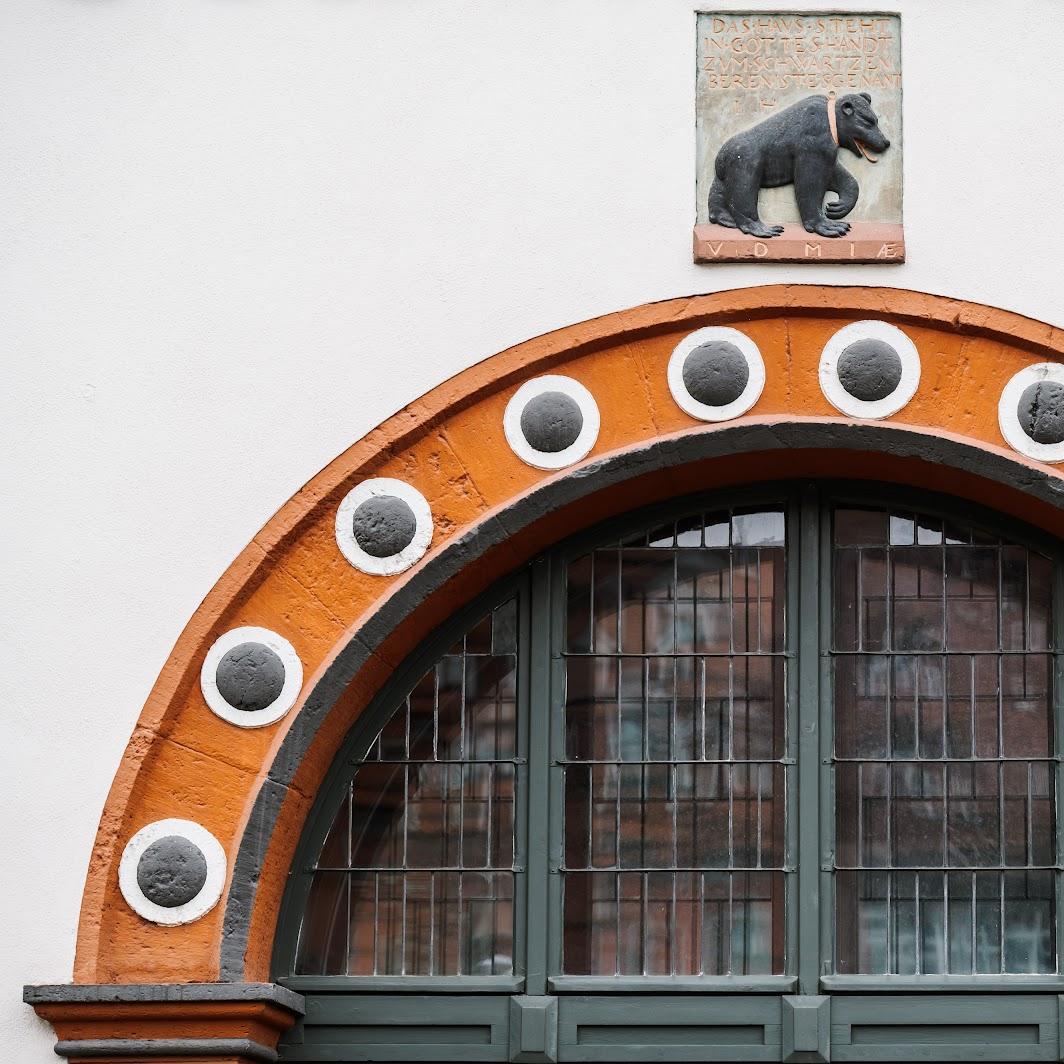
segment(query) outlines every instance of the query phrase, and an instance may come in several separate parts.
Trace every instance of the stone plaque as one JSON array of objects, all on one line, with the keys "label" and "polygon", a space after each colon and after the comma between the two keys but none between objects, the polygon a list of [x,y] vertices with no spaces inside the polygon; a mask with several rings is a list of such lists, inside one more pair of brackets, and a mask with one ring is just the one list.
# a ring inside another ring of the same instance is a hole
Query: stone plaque
[{"label": "stone plaque", "polygon": [[896,14],[816,12],[703,12],[697,16],[697,210],[693,249],[696,262],[776,261],[900,263],[905,258],[902,218],[902,100],[900,18]]}]

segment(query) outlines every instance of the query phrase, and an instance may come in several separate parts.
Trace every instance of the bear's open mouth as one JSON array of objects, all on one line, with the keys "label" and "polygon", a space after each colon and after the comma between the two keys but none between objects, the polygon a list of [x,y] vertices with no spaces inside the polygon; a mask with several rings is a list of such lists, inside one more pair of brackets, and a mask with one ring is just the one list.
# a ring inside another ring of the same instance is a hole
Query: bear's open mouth
[{"label": "bear's open mouth", "polygon": [[872,163],[878,163],[878,157],[872,153],[862,141],[854,137],[854,142],[862,155],[866,160]]}]

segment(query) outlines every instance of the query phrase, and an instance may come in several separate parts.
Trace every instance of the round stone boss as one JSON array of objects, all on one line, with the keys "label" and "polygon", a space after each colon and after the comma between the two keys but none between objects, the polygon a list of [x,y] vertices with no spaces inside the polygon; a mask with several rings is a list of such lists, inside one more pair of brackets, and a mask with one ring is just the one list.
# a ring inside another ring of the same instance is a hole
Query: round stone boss
[{"label": "round stone boss", "polygon": [[587,388],[572,378],[556,375],[545,375],[525,382],[509,400],[503,418],[504,431],[511,449],[525,463],[539,469],[550,470],[563,468],[584,458],[594,447],[600,428],[600,413],[595,399]]},{"label": "round stone boss", "polygon": [[870,337],[854,341],[839,354],[837,365],[838,377],[845,391],[853,397],[865,402],[873,402],[887,398],[900,385],[902,374],[902,361],[896,350],[882,340]]},{"label": "round stone boss", "polygon": [[557,453],[574,445],[583,427],[583,415],[579,405],[571,396],[556,390],[538,395],[525,404],[520,416],[520,428],[525,439],[534,450],[547,453]]},{"label": "round stone boss", "polygon": [[1029,366],[1015,374],[1008,382],[1002,392],[998,405],[999,425],[1002,435],[1012,448],[1029,458],[1048,463],[1064,462],[1064,364],[1046,362]]},{"label": "round stone boss", "polygon": [[688,414],[700,420],[711,422],[726,421],[742,415],[753,407],[762,393],[766,377],[764,362],[758,347],[749,336],[733,328],[714,326],[696,330],[678,343],[670,356],[667,374],[669,387],[675,401]]},{"label": "round stone boss", "polygon": [[701,344],[687,355],[682,368],[682,377],[685,388],[692,397],[706,406],[717,407],[725,406],[735,401],[741,396],[749,381],[749,367],[745,357],[736,345],[728,341],[716,340]]},{"label": "round stone boss", "polygon": [[921,370],[919,353],[913,341],[897,327],[882,321],[869,320],[851,323],[836,332],[825,345],[819,367],[819,381],[824,395],[837,410],[851,417],[865,419],[881,419],[890,416],[908,404],[919,385]]},{"label": "round stone boss", "polygon": [[174,908],[192,901],[201,891],[206,881],[208,872],[206,859],[201,849],[187,838],[180,835],[168,835],[152,843],[140,856],[137,867],[137,881],[142,894],[152,902],[167,908]]},{"label": "round stone boss", "polygon": [[356,542],[362,550],[376,558],[386,558],[398,554],[412,543],[417,530],[417,520],[412,508],[406,501],[396,496],[375,496],[367,499],[358,505],[352,516],[353,534]]},{"label": "round stone boss", "polygon": [[338,507],[335,522],[335,537],[341,552],[349,563],[361,571],[374,575],[394,575],[414,565],[427,551],[433,535],[433,520],[429,504],[421,493],[405,482],[389,478],[374,478],[362,482],[348,493]]},{"label": "round stone boss", "polygon": [[303,686],[303,667],[292,644],[276,633],[264,628],[248,626],[233,629],[218,638],[207,653],[201,666],[200,683],[202,694],[211,711],[228,722],[244,728],[262,727],[278,721],[292,708]]},{"label": "round stone boss", "polygon": [[203,916],[217,904],[224,886],[226,875],[226,856],[220,844],[211,833],[195,822],[174,818],[157,821],[142,828],[126,843],[119,866],[119,886],[128,905],[143,918],[157,924],[172,926],[191,922]]},{"label": "round stone boss", "polygon": [[1029,437],[1041,444],[1052,445],[1064,442],[1064,384],[1049,379],[1028,385],[1021,395],[1017,410],[1020,426]]},{"label": "round stone boss", "polygon": [[278,654],[265,644],[251,641],[236,645],[224,654],[215,671],[216,684],[219,692],[228,704],[243,712],[260,712],[276,701],[282,691],[285,677],[284,663]]}]

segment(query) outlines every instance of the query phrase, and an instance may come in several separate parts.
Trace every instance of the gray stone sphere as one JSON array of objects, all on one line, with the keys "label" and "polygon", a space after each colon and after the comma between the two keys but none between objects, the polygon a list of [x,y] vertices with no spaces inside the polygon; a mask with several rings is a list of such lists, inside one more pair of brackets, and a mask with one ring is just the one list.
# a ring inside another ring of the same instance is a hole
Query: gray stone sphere
[{"label": "gray stone sphere", "polygon": [[530,446],[537,451],[547,453],[558,453],[573,445],[583,429],[584,419],[579,404],[570,396],[561,392],[546,392],[529,400],[522,410],[520,421],[521,432]]},{"label": "gray stone sphere", "polygon": [[215,680],[218,691],[228,704],[241,711],[250,712],[263,710],[272,704],[280,695],[285,681],[285,669],[283,661],[277,653],[265,645],[255,642],[245,642],[230,649],[218,663]]},{"label": "gray stone sphere", "polygon": [[188,839],[178,835],[171,835],[160,839],[150,845],[140,857],[137,868],[137,881],[141,891],[149,901],[166,908],[172,908],[191,902],[202,890],[207,878],[207,861],[201,849]]},{"label": "gray stone sphere", "polygon": [[411,544],[417,530],[416,514],[405,500],[395,496],[378,496],[369,498],[357,507],[352,518],[353,535],[359,547],[367,554],[376,558],[388,558],[398,554]]},{"label": "gray stone sphere", "polygon": [[1053,381],[1042,381],[1029,385],[1021,395],[1018,405],[1017,414],[1020,426],[1029,437],[1038,443],[1049,445],[1064,442],[1064,384]]},{"label": "gray stone sphere", "polygon": [[747,360],[736,345],[728,341],[717,340],[707,342],[693,349],[684,360],[682,374],[684,385],[690,395],[697,401],[707,406],[717,407],[726,406],[739,398],[747,386],[750,374]]},{"label": "gray stone sphere", "polygon": [[840,355],[837,364],[838,377],[845,391],[856,399],[867,402],[882,400],[894,392],[901,382],[903,366],[898,352],[888,343],[876,338],[864,338],[847,345]]}]

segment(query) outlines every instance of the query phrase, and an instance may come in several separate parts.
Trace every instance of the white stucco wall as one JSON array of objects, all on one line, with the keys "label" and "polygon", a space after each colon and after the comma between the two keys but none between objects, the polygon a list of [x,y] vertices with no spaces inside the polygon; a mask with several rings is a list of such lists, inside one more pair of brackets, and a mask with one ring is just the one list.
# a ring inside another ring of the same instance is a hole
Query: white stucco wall
[{"label": "white stucco wall", "polygon": [[[6,0],[0,7],[0,399],[2,740],[4,905],[0,933],[0,1047],[13,1064],[53,1061],[51,1031],[19,1000],[23,982],[68,981],[85,866],[104,798],[141,704],[185,621],[236,553],[299,485],[372,426],[445,378],[511,344],[555,327],[649,300],[776,281],[893,285],[989,302],[1064,326],[1064,287],[1057,257],[1064,220],[1059,102],[1064,98],[1064,25],[1058,0],[893,0],[903,16],[907,265],[887,267],[697,267],[692,264],[694,21],[692,0],[255,0]],[[875,5],[809,0],[794,9],[859,9]],[[787,7],[750,0],[734,8]]]}]

